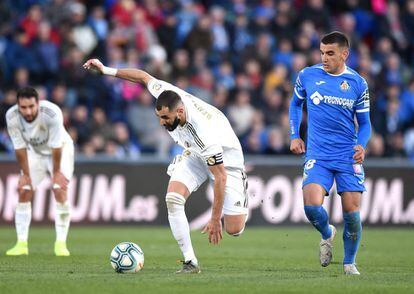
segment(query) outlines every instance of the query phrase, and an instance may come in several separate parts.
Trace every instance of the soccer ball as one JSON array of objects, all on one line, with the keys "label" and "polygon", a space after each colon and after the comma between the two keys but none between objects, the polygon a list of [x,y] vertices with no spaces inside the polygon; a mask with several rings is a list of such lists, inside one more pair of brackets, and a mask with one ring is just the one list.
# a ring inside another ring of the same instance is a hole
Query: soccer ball
[{"label": "soccer ball", "polygon": [[110,257],[110,261],[113,268],[116,272],[121,273],[134,273],[139,271],[143,268],[144,262],[144,254],[140,247],[136,244],[131,242],[122,242],[115,246],[112,251]]}]

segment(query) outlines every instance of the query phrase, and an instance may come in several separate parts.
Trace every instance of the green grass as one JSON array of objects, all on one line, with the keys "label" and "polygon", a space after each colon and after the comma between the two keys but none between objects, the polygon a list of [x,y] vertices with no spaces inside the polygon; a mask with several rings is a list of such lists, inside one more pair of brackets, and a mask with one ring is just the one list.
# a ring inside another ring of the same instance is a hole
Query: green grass
[{"label": "green grass", "polygon": [[[342,272],[342,239],[339,234],[335,241],[334,262],[327,268],[319,267],[317,254],[319,239],[318,235],[311,227],[299,228],[274,227],[270,228],[248,228],[241,238],[226,237],[218,247],[208,244],[205,236],[197,232],[192,232],[193,244],[202,267],[202,273],[197,275],[178,276],[173,272],[180,266],[175,262],[182,257],[168,228],[152,227],[72,227],[68,243],[72,256],[68,258],[57,258],[53,254],[54,231],[51,225],[47,227],[33,227],[30,232],[30,255],[21,257],[5,257],[4,252],[15,243],[15,233],[12,227],[0,227],[0,293],[127,293],[299,293],[414,293],[414,231],[410,229],[365,229],[358,258],[358,267],[362,274],[358,277],[344,276]],[[117,242],[130,240],[139,244],[145,252],[145,268],[137,274],[118,274],[113,271],[109,262],[109,255],[112,248]]]}]

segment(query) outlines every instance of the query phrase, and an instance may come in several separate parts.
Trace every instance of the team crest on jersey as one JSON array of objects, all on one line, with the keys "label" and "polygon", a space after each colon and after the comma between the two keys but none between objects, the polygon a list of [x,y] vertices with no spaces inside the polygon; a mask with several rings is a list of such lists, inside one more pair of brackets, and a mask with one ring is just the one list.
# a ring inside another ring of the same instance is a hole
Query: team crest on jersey
[{"label": "team crest on jersey", "polygon": [[42,131],[46,131],[46,130],[45,126],[41,125],[40,124],[39,129]]},{"label": "team crest on jersey", "polygon": [[189,142],[185,141],[184,144],[186,148],[189,148],[191,145]]},{"label": "team crest on jersey", "polygon": [[340,85],[340,87],[342,91],[346,91],[350,89],[350,86],[348,82],[344,80]]}]

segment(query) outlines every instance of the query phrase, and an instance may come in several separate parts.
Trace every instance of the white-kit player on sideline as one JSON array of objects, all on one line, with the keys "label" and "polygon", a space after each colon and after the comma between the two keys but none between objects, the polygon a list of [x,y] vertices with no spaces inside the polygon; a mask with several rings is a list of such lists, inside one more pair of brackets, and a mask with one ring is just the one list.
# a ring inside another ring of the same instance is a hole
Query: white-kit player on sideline
[{"label": "white-kit player on sideline", "polygon": [[185,149],[182,155],[174,159],[168,170],[170,177],[166,195],[166,202],[170,226],[174,237],[178,243],[184,257],[183,266],[177,273],[200,273],[200,268],[191,242],[189,224],[184,210],[185,203],[190,194],[198,188],[207,179],[214,181],[214,197],[211,217],[203,232],[208,233],[210,243],[217,245],[222,238],[222,227],[221,218],[224,213],[224,228],[227,233],[234,236],[239,236],[244,229],[248,211],[247,207],[248,199],[246,191],[247,187],[247,181],[244,169],[244,159],[241,146],[239,141],[226,117],[219,110],[186,92],[164,81],[158,80],[144,71],[137,69],[118,69],[106,67],[98,59],[90,59],[84,64],[84,68],[93,71],[97,71],[102,74],[116,77],[145,85],[151,94],[157,99],[155,113],[158,117],[161,125],[165,127],[175,142]]},{"label": "white-kit player on sideline", "polygon": [[15,212],[15,223],[17,235],[17,244],[5,253],[10,256],[23,255],[28,255],[28,236],[32,213],[31,204],[35,189],[48,173],[52,176],[53,192],[56,200],[55,215],[56,240],[54,250],[56,256],[70,256],[66,245],[66,241],[70,223],[70,209],[67,199],[67,189],[69,181],[73,175],[74,165],[74,146],[71,138],[64,128],[62,112],[58,106],[48,101],[39,101],[37,90],[31,87],[25,87],[17,91],[17,103],[6,112],[7,128],[14,147],[17,161],[21,171],[18,187],[19,200]]}]

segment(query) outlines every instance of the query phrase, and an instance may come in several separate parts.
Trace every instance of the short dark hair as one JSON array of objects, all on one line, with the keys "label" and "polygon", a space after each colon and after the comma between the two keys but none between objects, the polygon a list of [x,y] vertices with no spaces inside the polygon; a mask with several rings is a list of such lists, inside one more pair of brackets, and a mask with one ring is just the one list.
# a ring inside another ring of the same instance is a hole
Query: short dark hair
[{"label": "short dark hair", "polygon": [[19,100],[21,98],[30,98],[34,97],[37,103],[39,100],[38,93],[35,88],[31,87],[26,87],[19,89],[17,92],[17,100]]},{"label": "short dark hair", "polygon": [[156,102],[156,108],[159,112],[163,107],[168,107],[170,111],[174,109],[178,106],[181,101],[181,99],[179,95],[175,92],[170,90],[166,90],[161,93],[158,98]]},{"label": "short dark hair", "polygon": [[341,32],[337,31],[333,31],[333,32],[327,34],[322,37],[321,42],[322,43],[326,45],[327,44],[332,44],[337,43],[340,47],[344,47],[348,48],[350,47],[350,43],[349,40],[345,34]]}]

